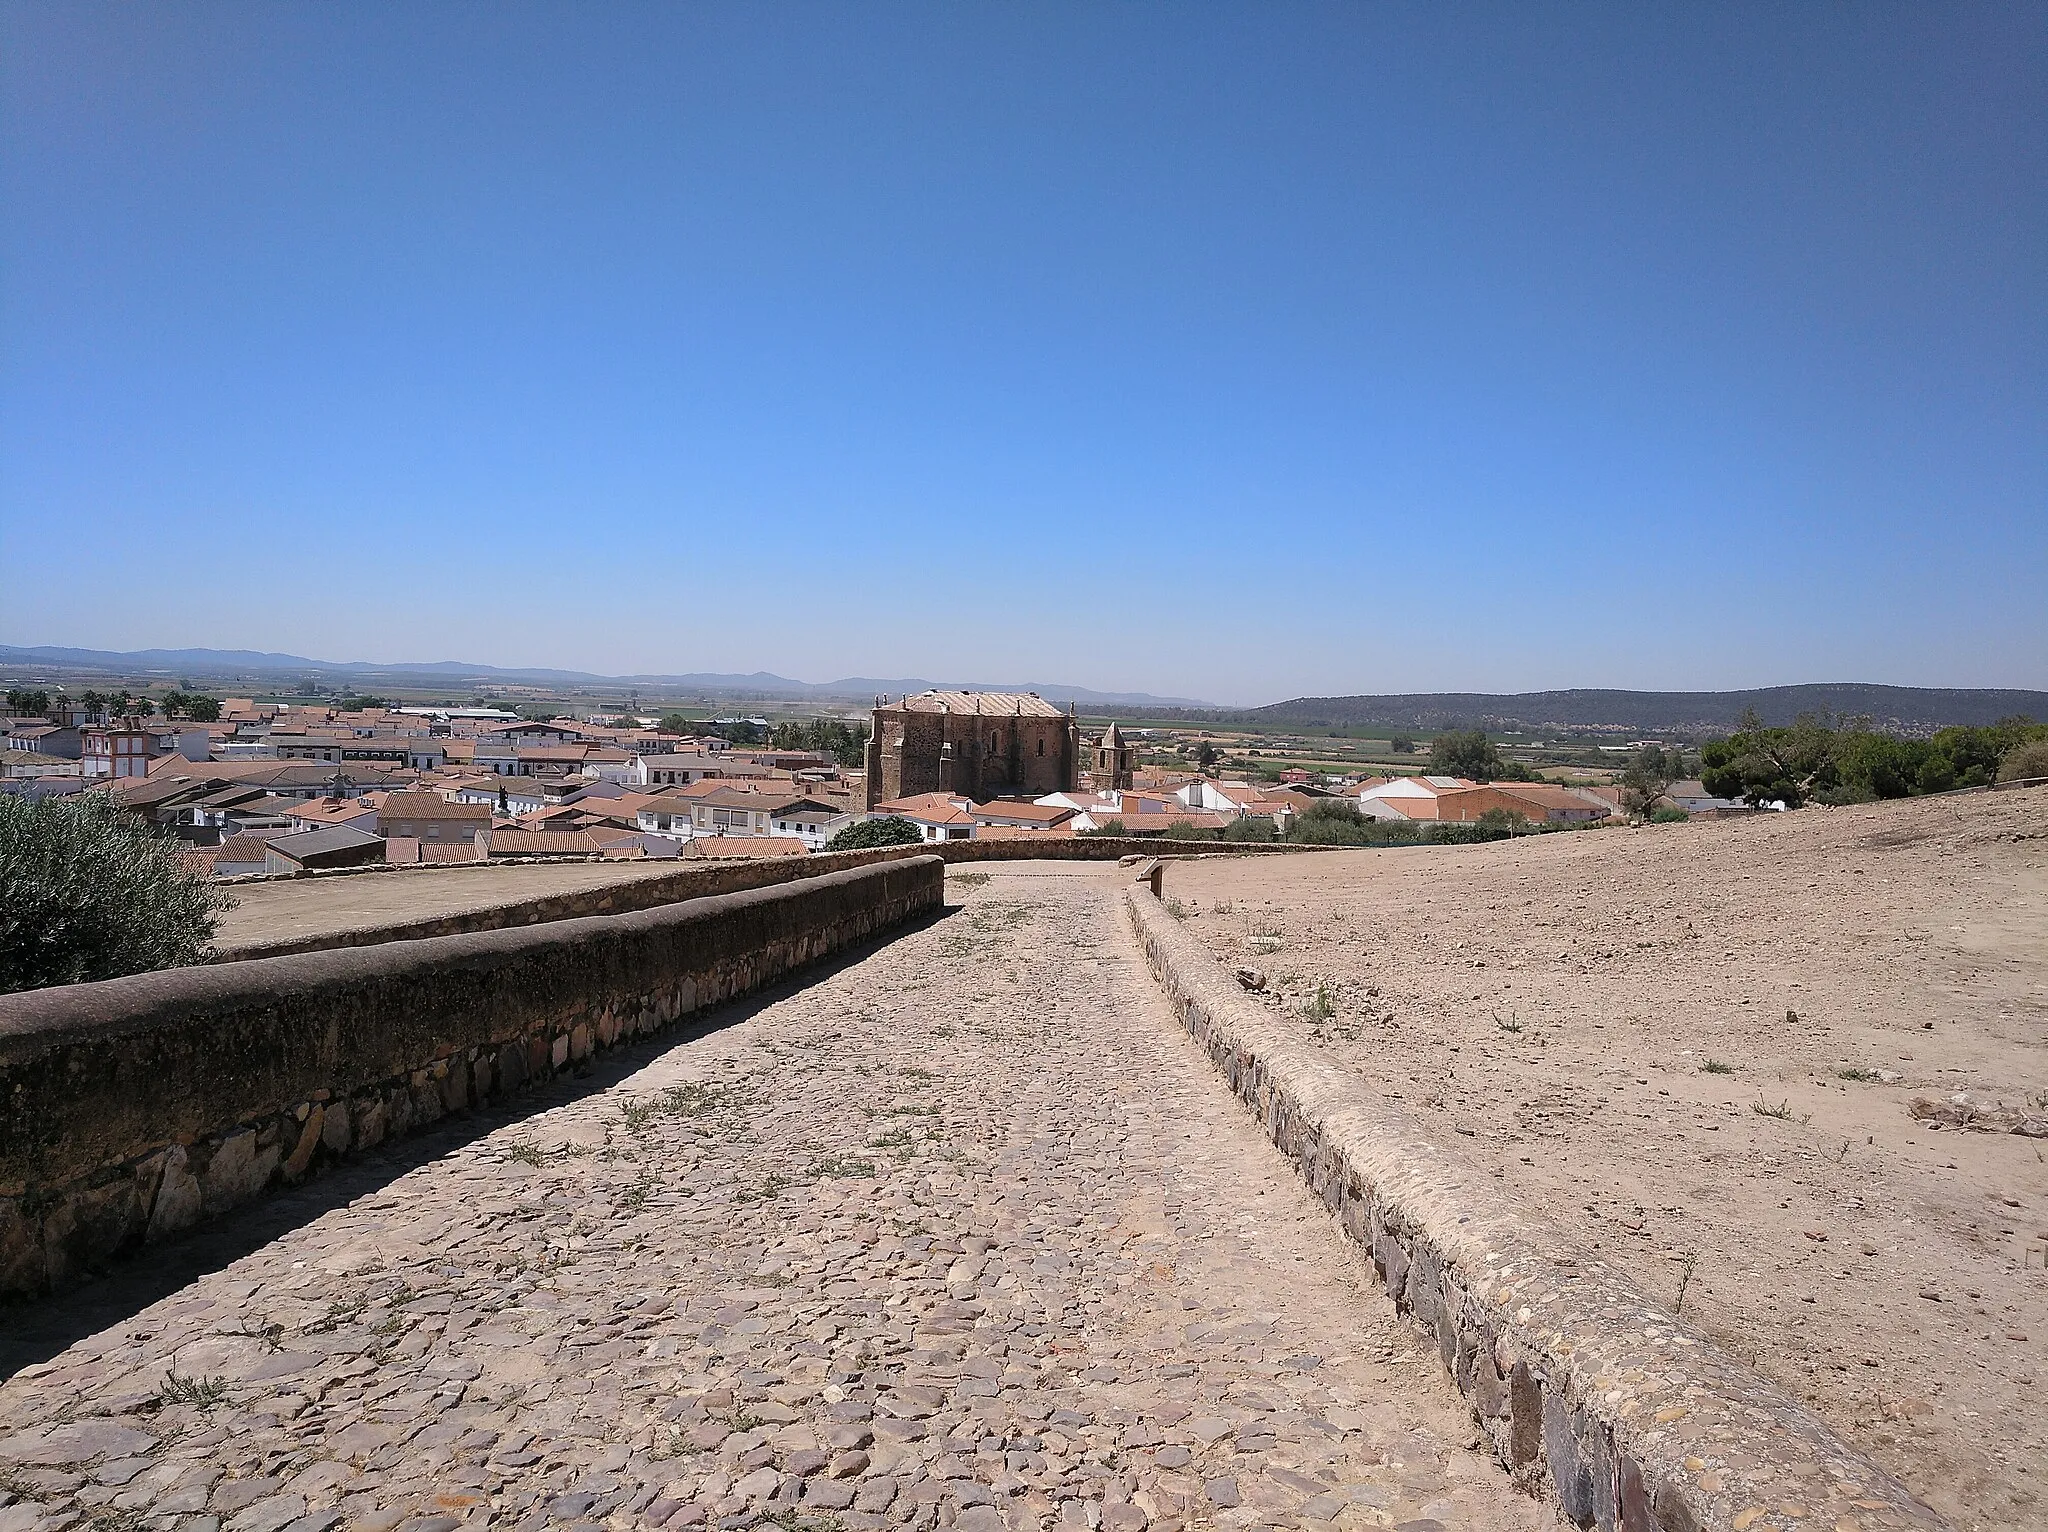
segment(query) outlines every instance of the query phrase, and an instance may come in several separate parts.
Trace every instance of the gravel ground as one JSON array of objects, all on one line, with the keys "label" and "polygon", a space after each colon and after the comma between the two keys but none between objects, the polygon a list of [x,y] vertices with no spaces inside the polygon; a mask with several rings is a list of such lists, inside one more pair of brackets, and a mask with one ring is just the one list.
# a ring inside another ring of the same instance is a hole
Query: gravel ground
[{"label": "gravel ground", "polygon": [[1437,1135],[1589,1248],[1616,1262],[1684,1315],[1794,1394],[1963,1528],[2048,1529],[2048,1139],[2006,1133],[1927,1131],[1908,1104],[1963,1093],[1988,1107],[2048,1108],[2048,789],[1713,822],[1544,836],[1514,842],[1169,866],[1165,890],[1220,959],[1265,973],[1268,1002]]},{"label": "gravel ground", "polygon": [[953,879],[961,908],[809,983],[721,1014],[716,1029],[616,1058],[511,1115],[452,1125],[220,1225],[65,1299],[11,1316],[0,1349],[0,1530],[161,1526],[192,1532],[452,1532],[458,1525],[938,1527],[1098,1529],[1274,1526],[1527,1529],[1555,1524],[1484,1456],[1435,1360],[1369,1281],[1369,1271],[1258,1134],[1157,1000],[1112,902],[1116,870],[1038,864]]}]

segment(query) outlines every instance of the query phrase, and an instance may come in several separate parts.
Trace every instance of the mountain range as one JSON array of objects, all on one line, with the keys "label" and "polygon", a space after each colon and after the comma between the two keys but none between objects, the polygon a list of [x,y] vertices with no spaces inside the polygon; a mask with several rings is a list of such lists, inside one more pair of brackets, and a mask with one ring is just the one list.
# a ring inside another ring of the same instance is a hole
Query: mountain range
[{"label": "mountain range", "polygon": [[850,677],[823,683],[804,682],[767,672],[605,675],[570,670],[508,668],[454,661],[388,663],[327,661],[280,653],[195,648],[128,651],[0,644],[0,665],[123,678],[164,674],[214,686],[318,678],[362,688],[509,685],[574,686],[711,698],[856,702],[939,687],[959,690],[1028,692],[1093,710],[1130,710],[1133,716],[1178,717],[1263,728],[1380,728],[1424,734],[1454,727],[1559,734],[1594,732],[1695,736],[1728,732],[1751,710],[1770,725],[1783,725],[1808,712],[1866,718],[1895,733],[1924,734],[1954,724],[1983,725],[2017,714],[2048,722],[2048,692],[2005,688],[1921,688],[1862,683],[1823,683],[1724,691],[1556,690],[1507,694],[1464,692],[1304,697],[1251,709],[1226,709],[1199,700],[1041,682],[932,681],[920,678]]},{"label": "mountain range", "polygon": [[1573,689],[1514,694],[1440,693],[1300,698],[1231,715],[1248,723],[1270,727],[1383,727],[1424,733],[1462,726],[1506,732],[1564,733],[1594,731],[1693,736],[1730,732],[1752,710],[1769,726],[1788,725],[1804,713],[1868,718],[1881,730],[1920,736],[1951,725],[1986,725],[2017,714],[2048,722],[2048,691],[1995,688],[1924,688],[1858,683],[1823,683],[1713,692],[1685,692]]},{"label": "mountain range", "polygon": [[378,663],[328,661],[272,652],[194,648],[115,651],[65,647],[0,645],[0,666],[27,666],[121,677],[171,673],[194,680],[324,677],[368,688],[380,683],[397,688],[408,682],[508,685],[595,686],[713,697],[858,700],[937,688],[979,691],[1033,692],[1053,702],[1101,706],[1213,709],[1213,702],[1132,692],[1107,692],[1060,683],[1024,682],[933,681],[919,678],[851,677],[813,684],[765,672],[664,674],[609,676],[572,670],[506,668],[455,661]]}]

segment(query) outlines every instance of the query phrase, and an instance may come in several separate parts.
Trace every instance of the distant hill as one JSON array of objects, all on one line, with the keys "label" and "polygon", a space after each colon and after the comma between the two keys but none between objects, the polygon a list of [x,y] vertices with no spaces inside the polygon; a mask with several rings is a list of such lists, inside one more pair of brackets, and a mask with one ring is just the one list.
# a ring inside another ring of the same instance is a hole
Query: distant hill
[{"label": "distant hill", "polygon": [[1950,725],[1983,725],[2017,714],[2048,722],[2048,691],[1993,688],[1918,688],[1856,683],[1826,683],[1714,692],[1658,692],[1600,689],[1572,689],[1515,694],[1443,693],[1301,698],[1231,715],[1251,724],[1275,727],[1381,727],[1425,733],[1459,726],[1522,732],[1610,732],[1645,735],[1726,733],[1733,728],[1751,708],[1769,725],[1785,725],[1806,712],[1868,717],[1880,728],[1904,734],[1926,734]]},{"label": "distant hill", "polygon": [[156,649],[126,652],[64,647],[0,645],[0,665],[128,677],[158,674],[190,679],[196,684],[320,677],[373,691],[376,686],[450,686],[459,691],[464,683],[632,689],[702,697],[866,701],[880,693],[897,694],[935,688],[986,691],[1034,692],[1054,702],[1093,705],[1208,709],[1214,705],[1194,699],[1100,691],[1061,683],[944,681],[855,677],[813,684],[765,672],[611,676],[557,669],[514,669],[452,661],[388,663],[334,662],[272,652],[204,649]]}]

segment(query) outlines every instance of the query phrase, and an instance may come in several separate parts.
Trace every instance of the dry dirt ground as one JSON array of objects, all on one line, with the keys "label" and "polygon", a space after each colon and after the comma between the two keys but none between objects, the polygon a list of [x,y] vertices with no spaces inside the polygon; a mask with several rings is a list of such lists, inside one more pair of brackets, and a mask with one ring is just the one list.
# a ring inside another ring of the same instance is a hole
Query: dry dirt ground
[{"label": "dry dirt ground", "polygon": [[418,869],[232,885],[229,890],[238,903],[221,920],[217,944],[224,950],[291,937],[430,917],[551,894],[580,891],[672,873],[691,864],[670,859],[635,862],[566,863]]},{"label": "dry dirt ground", "polygon": [[1687,1318],[1799,1397],[1963,1528],[2048,1528],[2048,1139],[1926,1127],[1907,1111],[1914,1096],[2048,1108],[2048,788],[1747,819],[1545,836],[1465,848],[1419,848],[1168,866],[1166,892],[1219,958],[1265,972],[1272,1005],[1499,1180],[1501,1187],[1628,1271]]},{"label": "dry dirt ground", "polygon": [[1175,1532],[1181,1528],[1540,1532],[1555,1516],[1508,1486],[1434,1356],[1166,1010],[1117,908],[1117,868],[1027,863],[953,879],[953,912],[658,1047],[631,1048],[495,1117],[462,1118],[214,1226],[53,1302],[0,1317],[0,1532],[449,1532],[488,1525],[537,1532],[763,1528],[763,1532]]}]

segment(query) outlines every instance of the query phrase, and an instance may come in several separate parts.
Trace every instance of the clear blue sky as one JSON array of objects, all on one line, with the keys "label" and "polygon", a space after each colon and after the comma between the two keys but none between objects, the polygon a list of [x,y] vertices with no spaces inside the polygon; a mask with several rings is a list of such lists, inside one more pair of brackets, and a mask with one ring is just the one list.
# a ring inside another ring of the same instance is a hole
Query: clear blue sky
[{"label": "clear blue sky", "polygon": [[0,642],[263,648],[334,658],[1057,681],[1252,702],[1308,693],[1574,685],[1713,687],[1819,680],[2048,686],[2048,7],[1968,5],[49,5],[0,10]]}]

